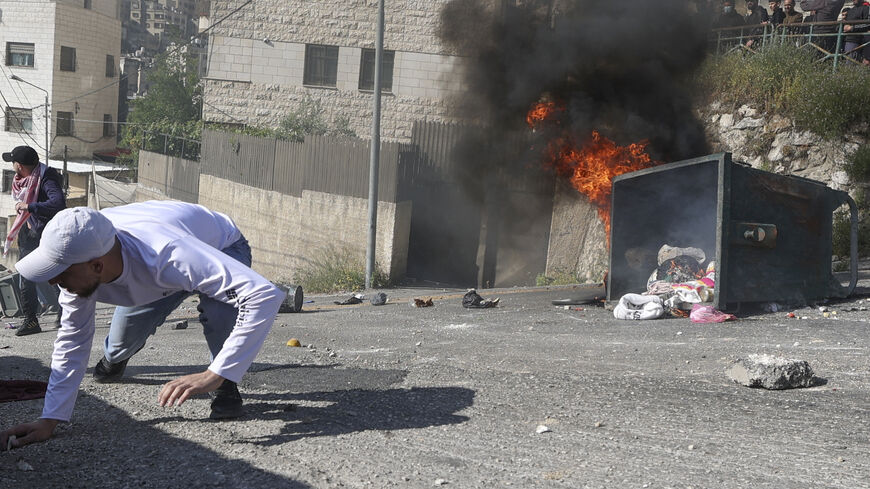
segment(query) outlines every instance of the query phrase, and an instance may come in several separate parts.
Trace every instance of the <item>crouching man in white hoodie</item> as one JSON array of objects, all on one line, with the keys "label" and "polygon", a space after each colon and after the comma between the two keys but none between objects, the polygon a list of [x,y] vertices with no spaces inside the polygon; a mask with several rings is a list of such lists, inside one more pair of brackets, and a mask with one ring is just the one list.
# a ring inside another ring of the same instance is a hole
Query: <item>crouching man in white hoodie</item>
[{"label": "crouching man in white hoodie", "polygon": [[200,318],[212,360],[205,371],[180,377],[165,384],[157,395],[160,406],[179,406],[192,395],[214,392],[211,407],[212,419],[234,418],[243,415],[242,399],[236,386],[261,348],[286,294],[251,269],[250,247],[230,217],[199,205],[166,201],[155,201],[121,206],[99,211],[84,207],[62,210],[47,224],[39,247],[15,265],[21,275],[34,282],[48,281],[61,287],[62,320],[52,357],[51,370],[42,416],[36,422],[21,424],[0,433],[0,449],[5,449],[10,435],[15,435],[12,448],[49,439],[58,423],[70,420],[79,386],[84,377],[95,331],[95,308],[97,302],[117,305],[105,343],[104,356],[93,369],[96,382],[120,381],[128,360],[143,347],[147,339],[188,296],[198,293]]}]

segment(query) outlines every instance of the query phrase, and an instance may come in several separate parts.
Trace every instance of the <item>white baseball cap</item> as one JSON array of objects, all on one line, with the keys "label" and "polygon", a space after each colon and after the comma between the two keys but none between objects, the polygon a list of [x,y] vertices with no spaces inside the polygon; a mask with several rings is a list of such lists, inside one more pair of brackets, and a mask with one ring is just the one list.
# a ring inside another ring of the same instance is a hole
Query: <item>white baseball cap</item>
[{"label": "white baseball cap", "polygon": [[54,216],[45,227],[38,248],[17,262],[15,268],[25,278],[33,282],[44,282],[56,277],[72,265],[85,262],[107,254],[114,245],[116,232],[112,222],[98,211],[87,207],[76,207],[63,210]]}]

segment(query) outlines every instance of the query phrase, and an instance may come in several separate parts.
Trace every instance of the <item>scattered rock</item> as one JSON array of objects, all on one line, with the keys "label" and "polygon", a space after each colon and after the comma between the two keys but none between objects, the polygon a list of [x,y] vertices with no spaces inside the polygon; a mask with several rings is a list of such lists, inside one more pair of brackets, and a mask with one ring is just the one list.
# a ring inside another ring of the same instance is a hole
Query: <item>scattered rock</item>
[{"label": "scattered rock", "polygon": [[544,433],[551,432],[551,429],[548,427],[544,425],[538,425],[536,429],[536,433],[540,434]]},{"label": "scattered rock", "polygon": [[299,340],[295,338],[292,338],[287,341],[286,345],[290,347],[301,347],[301,344]]},{"label": "scattered rock", "polygon": [[757,110],[748,105],[744,104],[738,109],[738,113],[743,117],[755,117],[757,114]]},{"label": "scattered rock", "polygon": [[441,486],[449,484],[450,483],[446,480],[440,478],[435,480],[433,485],[437,486]]},{"label": "scattered rock", "polygon": [[372,305],[377,306],[384,305],[387,301],[387,297],[385,293],[381,292],[379,292],[372,297],[370,301]]},{"label": "scattered rock", "polygon": [[756,118],[746,117],[733,126],[734,129],[741,129],[756,128],[761,127],[765,124],[764,118]]},{"label": "scattered rock", "polygon": [[187,329],[188,325],[188,320],[183,320],[185,321],[179,321],[172,324],[171,327],[172,330],[182,330]]},{"label": "scattered rock", "polygon": [[718,121],[721,129],[729,129],[733,125],[733,121],[734,117],[732,114],[722,114]]},{"label": "scattered rock", "polygon": [[745,386],[776,390],[813,386],[814,379],[814,372],[806,361],[791,359],[769,355],[757,355],[753,354],[744,359],[738,359],[729,367],[727,374],[734,381]]},{"label": "scattered rock", "polygon": [[34,469],[32,465],[31,465],[22,458],[19,458],[16,465],[19,470],[24,471],[34,471]]},{"label": "scattered rock", "polygon": [[792,124],[788,119],[778,115],[773,115],[768,122],[766,128],[767,131],[770,132],[778,133],[785,130],[790,128]]}]

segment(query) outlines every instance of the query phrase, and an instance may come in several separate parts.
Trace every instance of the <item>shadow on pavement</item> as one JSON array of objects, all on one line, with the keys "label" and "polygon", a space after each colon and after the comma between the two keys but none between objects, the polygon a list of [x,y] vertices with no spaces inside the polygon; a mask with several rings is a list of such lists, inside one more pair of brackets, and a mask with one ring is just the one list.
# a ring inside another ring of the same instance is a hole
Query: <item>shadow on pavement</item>
[{"label": "shadow on pavement", "polygon": [[[228,458],[215,451],[171,435],[172,425],[166,427],[169,433],[133,419],[124,411],[88,395],[80,395],[72,422],[59,425],[54,437],[46,442],[0,453],[0,487],[38,487],[42,488],[93,487],[209,487],[235,488],[265,487],[302,489],[310,486],[261,469],[244,461]],[[37,360],[0,354],[0,379],[47,380],[48,369]],[[7,429],[14,424],[33,421],[41,412],[42,400],[0,403],[0,429]],[[17,465],[21,459],[33,467],[33,471],[21,471]]]},{"label": "shadow on pavement", "polygon": [[[453,387],[418,387],[406,389],[390,387],[403,381],[408,372],[401,370],[387,370],[314,366],[277,367],[249,373],[241,384],[246,402],[247,419],[280,419],[286,422],[280,433],[247,440],[256,444],[273,445],[313,436],[332,436],[349,433],[374,430],[393,430],[457,424],[467,421],[468,417],[455,414],[473,404],[475,393],[472,389]],[[243,389],[252,387],[291,391],[286,394],[247,394]]]},{"label": "shadow on pavement", "polygon": [[475,392],[467,388],[447,387],[424,387],[422,388],[378,390],[344,390],[281,395],[247,396],[251,399],[279,402],[248,402],[246,408],[248,418],[267,419],[278,419],[287,421],[280,433],[245,440],[254,444],[275,445],[309,437],[330,436],[373,430],[385,431],[458,424],[467,421],[468,417],[454,413],[472,405]]}]

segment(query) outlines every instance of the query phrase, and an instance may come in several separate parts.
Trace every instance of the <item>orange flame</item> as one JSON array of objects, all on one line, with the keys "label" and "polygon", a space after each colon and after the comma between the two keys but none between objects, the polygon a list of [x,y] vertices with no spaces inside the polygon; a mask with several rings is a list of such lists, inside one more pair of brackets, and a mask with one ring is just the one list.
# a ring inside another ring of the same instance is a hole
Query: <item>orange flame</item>
[{"label": "orange flame", "polygon": [[[573,187],[587,197],[597,208],[599,217],[603,221],[609,245],[610,227],[610,200],[613,178],[622,174],[657,165],[646,152],[647,141],[642,141],[621,147],[594,130],[580,148],[576,143],[574,136],[567,131],[563,131],[559,137],[548,142],[544,163],[548,167],[553,168],[559,175],[568,179]],[[534,105],[528,113],[526,119],[529,126],[535,129],[545,121],[551,121],[565,108],[552,102],[542,102]]]},{"label": "orange flame", "polygon": [[561,112],[565,110],[564,107],[557,106],[555,102],[541,102],[534,105],[527,114],[526,121],[530,128],[534,129],[542,122],[546,120],[551,120]]}]

